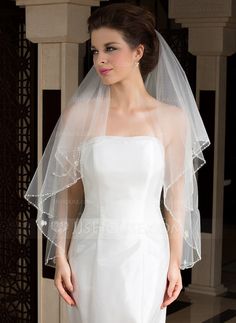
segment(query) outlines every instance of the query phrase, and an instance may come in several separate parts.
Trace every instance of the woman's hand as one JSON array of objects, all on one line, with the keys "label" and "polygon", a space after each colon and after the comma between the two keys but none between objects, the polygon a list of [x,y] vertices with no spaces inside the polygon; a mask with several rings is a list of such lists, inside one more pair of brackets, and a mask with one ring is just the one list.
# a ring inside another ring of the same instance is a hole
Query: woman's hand
[{"label": "woman's hand", "polygon": [[67,260],[66,257],[57,257],[56,260],[56,269],[54,279],[54,284],[58,290],[59,293],[68,304],[72,306],[76,304],[70,293],[73,291],[73,286],[71,280],[71,269]]},{"label": "woman's hand", "polygon": [[173,302],[178,296],[183,287],[182,284],[182,278],[180,270],[177,264],[170,264],[168,271],[166,289],[163,302],[161,305],[161,309],[167,306]]}]

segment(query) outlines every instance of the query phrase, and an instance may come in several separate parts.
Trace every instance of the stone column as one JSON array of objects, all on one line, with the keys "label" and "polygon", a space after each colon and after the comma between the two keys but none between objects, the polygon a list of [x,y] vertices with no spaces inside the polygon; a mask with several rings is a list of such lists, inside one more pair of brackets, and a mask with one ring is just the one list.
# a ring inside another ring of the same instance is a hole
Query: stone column
[{"label": "stone column", "polygon": [[[99,6],[99,1],[95,0],[16,0],[16,5],[25,7],[26,21],[26,37],[31,41],[38,44],[38,158],[41,159],[43,147],[43,121],[42,112],[44,112],[44,119],[47,111],[43,110],[43,90],[60,90],[61,111],[64,109],[68,100],[78,85],[79,65],[79,43],[85,42],[89,37],[86,20],[90,14],[91,6]],[[52,279],[44,279],[42,276],[42,236],[38,229],[38,322],[43,323],[63,323],[67,322],[66,315],[66,302],[60,297]],[[56,106],[50,106],[50,109],[56,109]]]},{"label": "stone column", "polygon": [[[206,232],[202,232],[202,260],[195,265],[192,270],[192,283],[185,289],[188,291],[202,293],[212,295],[219,295],[227,290],[221,283],[222,259],[223,206],[224,180],[225,117],[226,113],[226,70],[227,56],[233,54],[236,50],[236,6],[233,5],[234,0],[169,0],[169,17],[175,19],[177,23],[181,23],[183,27],[187,27],[189,31],[189,52],[197,56],[197,91],[196,96],[200,110],[203,101],[202,96],[209,98],[213,104],[214,114],[214,132],[211,144],[214,150],[213,165],[213,181],[212,192],[208,193],[212,195],[212,213],[210,216],[210,223],[211,229]],[[204,109],[208,108],[204,105]]]}]

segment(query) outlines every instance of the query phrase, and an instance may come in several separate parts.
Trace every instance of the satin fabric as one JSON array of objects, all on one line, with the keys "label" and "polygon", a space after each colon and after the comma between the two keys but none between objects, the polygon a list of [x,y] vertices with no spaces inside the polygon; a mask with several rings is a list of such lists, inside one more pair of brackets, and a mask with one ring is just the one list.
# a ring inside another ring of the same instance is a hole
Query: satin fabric
[{"label": "satin fabric", "polygon": [[170,255],[168,233],[160,209],[160,197],[163,184],[164,168],[164,147],[157,137],[147,136],[135,136],[131,137],[115,136],[98,136],[88,140],[83,146],[81,153],[82,177],[85,195],[85,207],[79,220],[75,225],[68,253],[68,259],[70,264],[74,289],[72,295],[76,303],[73,307],[68,306],[68,318],[70,323],[164,323],[166,319],[166,308],[159,309],[164,297]]}]

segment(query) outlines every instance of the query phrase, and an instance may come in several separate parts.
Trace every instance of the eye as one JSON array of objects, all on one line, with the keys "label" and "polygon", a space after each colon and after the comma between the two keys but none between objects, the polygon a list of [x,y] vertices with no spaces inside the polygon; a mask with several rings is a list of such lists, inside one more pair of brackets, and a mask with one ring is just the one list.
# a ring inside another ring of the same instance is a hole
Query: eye
[{"label": "eye", "polygon": [[115,48],[110,46],[105,49],[108,51],[113,51],[117,49]]},{"label": "eye", "polygon": [[93,55],[96,53],[97,55],[97,50],[93,49],[91,49],[92,56]]}]

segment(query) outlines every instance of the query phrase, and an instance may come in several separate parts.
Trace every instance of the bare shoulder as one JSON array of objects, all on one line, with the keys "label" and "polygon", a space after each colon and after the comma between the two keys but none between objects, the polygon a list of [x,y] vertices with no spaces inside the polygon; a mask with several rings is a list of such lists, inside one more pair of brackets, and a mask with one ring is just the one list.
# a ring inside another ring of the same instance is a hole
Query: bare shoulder
[{"label": "bare shoulder", "polygon": [[186,116],[184,110],[181,108],[175,105],[169,104],[158,100],[154,98],[153,99],[150,106],[149,113],[150,111],[154,121],[155,119],[164,126],[166,124],[172,127],[173,127],[173,123],[178,124],[184,124]]},{"label": "bare shoulder", "polygon": [[157,104],[156,103],[156,108],[163,117],[164,118],[166,118],[170,120],[173,119],[180,119],[185,117],[185,115],[183,109],[175,105],[173,105],[166,103],[165,102],[156,100]]},{"label": "bare shoulder", "polygon": [[166,146],[169,146],[168,145],[176,135],[177,134],[181,135],[184,130],[185,132],[186,124],[186,118],[185,111],[181,108],[175,105],[170,104],[156,100],[156,108],[155,112],[157,117],[157,122],[161,129],[161,131],[163,135],[163,142],[164,140]]}]

